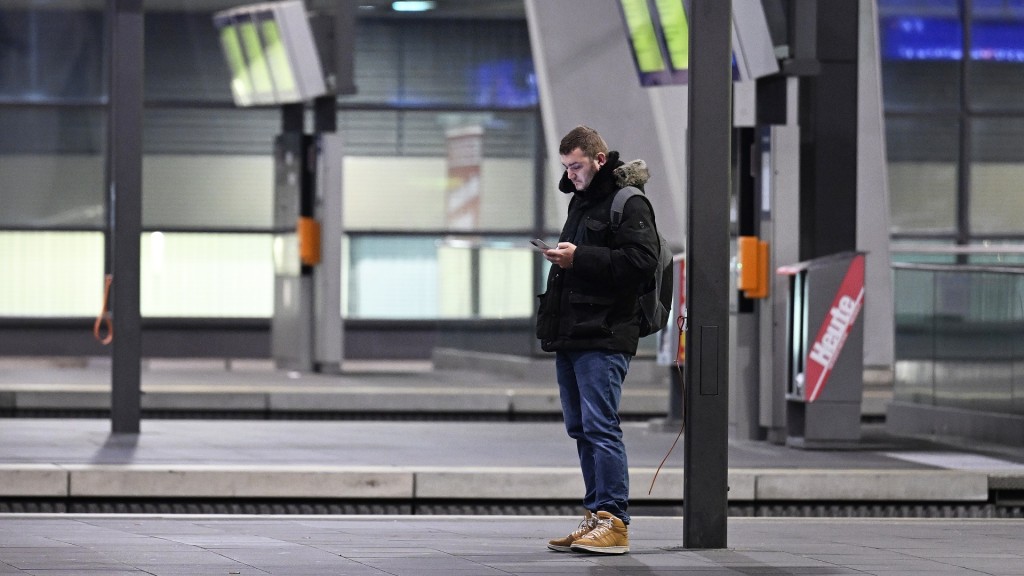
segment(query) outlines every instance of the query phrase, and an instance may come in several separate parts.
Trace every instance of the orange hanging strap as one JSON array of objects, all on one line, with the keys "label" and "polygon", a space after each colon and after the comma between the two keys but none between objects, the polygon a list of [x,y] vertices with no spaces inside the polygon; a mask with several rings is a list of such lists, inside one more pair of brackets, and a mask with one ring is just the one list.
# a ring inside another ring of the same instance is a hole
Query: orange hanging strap
[{"label": "orange hanging strap", "polygon": [[[652,493],[654,485],[660,471],[668,459],[685,430],[685,405],[681,415],[681,427],[679,432],[665,456],[660,463],[654,474],[649,488],[648,495]],[[684,339],[687,327],[687,320],[685,306],[683,314],[677,317],[676,322],[679,332],[680,339]],[[681,402],[685,403],[685,380],[681,362],[676,362],[676,368],[679,375],[679,380],[681,387]]]},{"label": "orange hanging strap", "polygon": [[[113,328],[111,315],[108,309],[109,298],[112,282],[112,274],[106,274],[105,279],[104,293],[101,310],[95,321],[93,331],[94,338],[104,345],[109,345],[113,339]],[[107,333],[105,337],[101,337],[101,328],[104,323],[107,329]]]}]

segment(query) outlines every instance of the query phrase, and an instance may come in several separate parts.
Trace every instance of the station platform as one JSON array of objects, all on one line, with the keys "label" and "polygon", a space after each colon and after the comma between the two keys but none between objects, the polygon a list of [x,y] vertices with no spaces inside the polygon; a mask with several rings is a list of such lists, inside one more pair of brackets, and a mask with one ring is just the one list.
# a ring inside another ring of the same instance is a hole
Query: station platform
[{"label": "station platform", "polygon": [[[559,422],[543,416],[558,412],[556,384],[530,372],[486,371],[421,364],[349,365],[338,375],[279,372],[259,363],[147,362],[143,374],[143,406],[161,416],[143,419],[139,435],[111,435],[108,417],[0,417],[0,574],[349,574],[353,575],[510,574],[905,574],[1024,574],[1024,447],[959,443],[953,439],[896,437],[866,418],[860,445],[843,451],[800,450],[766,442],[735,440],[729,442],[729,512],[727,549],[682,549],[683,442],[672,448],[679,431],[643,415],[665,411],[668,391],[656,377],[627,383],[623,404],[637,418],[623,423],[631,478],[631,553],[624,556],[564,554],[546,550],[545,541],[575,529],[582,486],[574,446]],[[0,374],[0,407],[10,412],[104,410],[109,403],[109,369],[100,362],[5,361]],[[358,413],[399,415],[403,411],[421,418],[357,419]],[[317,410],[348,414],[349,418],[319,419]],[[477,419],[504,411],[506,419]]]},{"label": "station platform", "polygon": [[[350,365],[339,374],[294,374],[257,366],[178,362],[148,364],[143,373],[143,408],[190,407],[189,418],[143,418],[140,435],[112,435],[109,418],[0,418],[0,511],[260,511],[303,510],[398,514],[560,512],[573,509],[582,492],[574,446],[558,420],[527,417],[559,412],[556,384],[531,377],[416,364]],[[729,443],[729,502],[732,515],[847,515],[930,516],[940,515],[1005,516],[1020,515],[1024,490],[1024,447],[892,436],[879,424],[864,423],[861,443],[845,451],[800,450],[763,441],[733,440]],[[0,407],[103,408],[109,405],[109,369],[98,363],[59,365],[42,361],[8,361],[0,376]],[[633,505],[641,514],[666,515],[681,513],[683,442],[673,447],[680,430],[661,421],[640,419],[623,423],[629,461]],[[639,377],[626,383],[623,395],[624,412],[665,414],[668,393],[663,383]],[[374,414],[417,412],[421,419],[318,419],[315,410],[329,408]],[[203,408],[223,414],[228,408],[286,412],[298,408],[289,419],[203,418]],[[520,419],[478,421],[449,418],[453,414],[479,415],[490,411],[518,415]]]}]

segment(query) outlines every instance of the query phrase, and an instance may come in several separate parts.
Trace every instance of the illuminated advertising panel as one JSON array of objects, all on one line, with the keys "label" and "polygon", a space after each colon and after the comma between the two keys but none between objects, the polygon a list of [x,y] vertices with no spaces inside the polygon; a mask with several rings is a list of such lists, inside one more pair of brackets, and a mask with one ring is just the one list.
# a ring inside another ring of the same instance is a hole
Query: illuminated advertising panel
[{"label": "illuminated advertising panel", "polygon": [[[689,23],[688,18],[689,2],[682,0],[618,0],[635,65],[642,86],[652,86],[687,83],[690,53]],[[733,80],[748,81],[778,72],[778,65],[768,31],[766,18],[759,0],[733,0],[732,25],[733,65]]]},{"label": "illuminated advertising panel", "polygon": [[274,14],[270,11],[255,13],[254,18],[263,43],[264,53],[274,87],[277,102],[295,102],[303,100],[297,88],[292,68],[278,22],[274,18]]},{"label": "illuminated advertising panel", "polygon": [[271,78],[266,56],[257,27],[250,14],[241,14],[236,17],[236,25],[246,57],[253,88],[253,98],[256,103],[272,103],[276,102],[273,82]]},{"label": "illuminated advertising panel", "polygon": [[237,31],[230,18],[218,20],[219,36],[222,48],[231,76],[231,90],[235,103],[240,106],[250,106],[253,102],[253,87],[249,74],[248,67]]},{"label": "illuminated advertising panel", "polygon": [[689,26],[683,4],[680,0],[655,0],[655,5],[658,13],[661,32],[664,38],[669,57],[670,65],[674,71],[687,71],[689,62]]},{"label": "illuminated advertising panel", "polygon": [[656,12],[652,11],[647,0],[618,0],[624,20],[633,58],[638,72],[640,81],[643,86],[654,86],[675,83],[665,56],[664,34],[656,17]]},{"label": "illuminated advertising panel", "polygon": [[641,73],[652,73],[664,71],[665,66],[652,18],[648,8],[646,0],[620,0],[628,30],[635,61]]},{"label": "illuminated advertising panel", "polygon": [[219,33],[221,44],[230,72],[233,99],[238,106],[294,103],[312,100],[328,93],[317,47],[303,2],[299,0],[289,0],[281,2],[264,2],[222,11],[214,15],[213,22]]}]

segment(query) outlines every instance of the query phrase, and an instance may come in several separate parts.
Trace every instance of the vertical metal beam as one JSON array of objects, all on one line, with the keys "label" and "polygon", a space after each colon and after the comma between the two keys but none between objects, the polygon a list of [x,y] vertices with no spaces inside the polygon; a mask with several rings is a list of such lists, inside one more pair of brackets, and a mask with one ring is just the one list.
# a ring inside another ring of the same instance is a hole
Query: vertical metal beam
[{"label": "vertical metal beam", "polygon": [[685,424],[684,447],[684,548],[725,548],[727,544],[728,414],[728,392],[729,258],[729,208],[731,153],[731,0],[692,0],[690,15],[689,121],[687,138],[688,220],[686,292],[688,301]]},{"label": "vertical metal beam", "polygon": [[[969,101],[970,95],[968,77],[971,62],[970,56],[973,43],[973,0],[960,0],[959,7],[961,13],[962,29],[962,56],[959,66],[960,82],[958,111],[958,129],[959,143],[957,169],[956,210],[956,245],[968,245],[971,237],[970,204],[969,195],[971,172],[971,118]],[[957,263],[966,263],[967,257],[961,254],[957,256]]]},{"label": "vertical metal beam", "polygon": [[337,132],[337,97],[332,94],[316,98],[313,103],[314,129],[314,134],[318,135],[322,133],[333,133]]},{"label": "vertical metal beam", "polygon": [[143,41],[144,31],[142,0],[108,0],[107,13],[110,26],[110,93],[108,117],[108,159],[111,250],[111,269],[113,273],[111,310],[113,326],[111,421],[113,433],[136,434],[140,431],[141,316],[140,311],[140,263],[142,220]]},{"label": "vertical metal beam", "polygon": [[[534,125],[533,188],[533,202],[532,225],[534,238],[542,238],[546,233],[546,201],[549,185],[545,168],[547,161],[547,148],[545,144],[543,119],[541,113],[537,110]],[[535,270],[542,272],[546,270],[548,265],[543,259],[535,259],[539,264]]]},{"label": "vertical metal beam", "polygon": [[[762,440],[763,434],[759,420],[760,381],[761,369],[760,334],[761,330],[760,309],[767,300],[748,299],[742,291],[737,291],[737,312],[734,319],[732,339],[731,358],[733,370],[730,374],[733,396],[730,397],[732,437],[745,440]],[[733,132],[733,188],[737,197],[738,236],[756,236],[763,241],[767,239],[761,226],[762,206],[759,182],[760,149],[757,128],[737,127]]]},{"label": "vertical metal beam", "polygon": [[801,169],[801,188],[800,211],[801,248],[800,257],[802,261],[856,249],[858,108],[859,8],[859,0],[832,0],[827,3],[828,9],[817,9],[817,53],[820,69],[816,75],[800,81]]},{"label": "vertical metal beam", "polygon": [[[535,116],[534,128],[533,185],[533,208],[532,229],[534,238],[544,238],[546,234],[546,198],[549,193],[545,167],[548,161],[543,114],[538,110]],[[533,258],[533,281],[531,297],[544,291],[545,275],[549,265],[543,258]],[[541,353],[540,340],[531,337],[533,353]],[[537,306],[533,306],[531,325],[536,325]]]},{"label": "vertical metal beam", "polygon": [[818,0],[792,0],[789,6],[790,10],[790,27],[789,40],[792,46],[791,57],[797,60],[817,60],[817,26]]}]

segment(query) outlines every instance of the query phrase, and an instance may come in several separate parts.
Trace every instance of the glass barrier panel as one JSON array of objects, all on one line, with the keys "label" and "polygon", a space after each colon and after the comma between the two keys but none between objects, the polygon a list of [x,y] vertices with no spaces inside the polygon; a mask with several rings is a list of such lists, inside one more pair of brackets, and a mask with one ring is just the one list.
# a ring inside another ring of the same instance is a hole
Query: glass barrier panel
[{"label": "glass barrier panel", "polygon": [[962,269],[941,266],[928,269],[899,268],[895,270],[896,329],[894,398],[899,401],[928,405],[1009,414],[1024,415],[1024,403],[1020,400],[1024,390],[1024,318],[1024,276],[1019,269],[1004,272]]},{"label": "glass barrier panel", "polygon": [[1019,253],[997,253],[971,254],[968,258],[968,262],[971,264],[987,266],[1013,266],[1017,267],[1024,266],[1024,252]]},{"label": "glass barrier panel", "polygon": [[348,277],[345,281],[344,306],[346,317],[380,319],[398,318],[417,319],[491,319],[530,318],[534,307],[533,270],[535,253],[526,242],[495,238],[466,237],[350,235],[348,241]]},{"label": "glass barrier panel", "polygon": [[142,235],[141,258],[141,312],[143,317],[254,317],[269,318],[273,311],[273,238],[271,234],[174,233],[153,232]]},{"label": "glass barrier panel", "polygon": [[440,242],[437,249],[437,263],[439,271],[438,316],[446,319],[471,318],[479,315],[479,301],[475,296],[473,288],[480,275],[480,266],[476,243],[470,240],[447,239]]},{"label": "glass barrier panel", "polygon": [[509,244],[503,245],[496,245],[480,248],[480,266],[481,272],[478,290],[480,295],[480,317],[493,319],[528,318],[534,314],[535,301],[532,289],[533,279],[534,259],[540,258],[533,249]]},{"label": "glass barrier panel", "polygon": [[96,316],[101,310],[104,285],[104,237],[102,232],[0,232],[0,317],[67,317]]},{"label": "glass barrier panel", "polygon": [[438,302],[438,278],[437,237],[401,236],[349,236],[349,278],[343,278],[347,294],[347,308],[343,314],[349,318],[402,319],[431,319],[439,317]]}]

